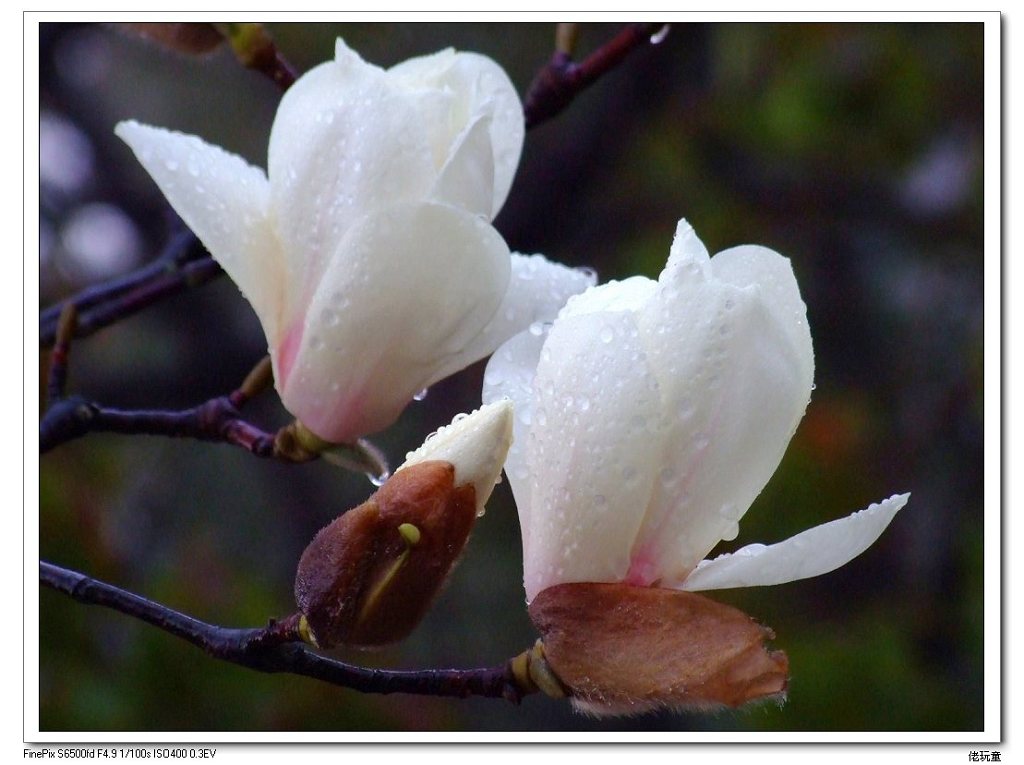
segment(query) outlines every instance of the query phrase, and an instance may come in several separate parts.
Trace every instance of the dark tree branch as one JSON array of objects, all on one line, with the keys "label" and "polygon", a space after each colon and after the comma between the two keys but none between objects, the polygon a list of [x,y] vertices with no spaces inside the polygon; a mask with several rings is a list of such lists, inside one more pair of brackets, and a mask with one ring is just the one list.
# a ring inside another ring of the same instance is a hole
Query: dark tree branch
[{"label": "dark tree branch", "polygon": [[538,72],[526,94],[524,108],[527,129],[532,128],[554,117],[566,108],[578,94],[604,74],[622,62],[631,51],[651,43],[652,37],[663,28],[663,24],[636,23],[628,25],[615,37],[578,64],[572,60],[572,50],[575,34],[566,30],[567,25],[560,25],[555,52],[547,65]]},{"label": "dark tree branch", "polygon": [[[40,453],[44,453],[68,441],[93,432],[111,432],[182,437],[225,443],[241,447],[259,457],[276,457],[289,461],[306,461],[312,454],[302,459],[294,455],[285,455],[275,448],[277,434],[266,432],[243,419],[239,410],[252,396],[270,385],[269,357],[254,369],[240,388],[227,395],[211,399],[193,408],[177,411],[122,410],[106,407],[80,396],[54,399],[40,423]],[[66,349],[60,359],[66,364]],[[51,389],[53,385],[53,370],[51,366]]]},{"label": "dark tree branch", "polygon": [[362,668],[324,657],[310,651],[300,642],[298,613],[280,621],[272,621],[264,628],[232,629],[206,623],[114,586],[40,560],[40,583],[85,604],[100,605],[148,623],[197,646],[213,657],[261,672],[297,674],[367,693],[408,693],[424,695],[456,697],[480,696],[505,699],[515,703],[532,690],[517,682],[508,663],[490,668],[407,671],[397,671]]},{"label": "dark tree branch", "polygon": [[184,230],[173,235],[161,255],[150,264],[130,274],[89,288],[41,312],[40,317],[40,348],[49,348],[54,344],[60,315],[67,306],[74,306],[77,313],[77,325],[74,336],[83,337],[135,313],[164,298],[205,283],[221,275],[223,271],[190,231]]}]

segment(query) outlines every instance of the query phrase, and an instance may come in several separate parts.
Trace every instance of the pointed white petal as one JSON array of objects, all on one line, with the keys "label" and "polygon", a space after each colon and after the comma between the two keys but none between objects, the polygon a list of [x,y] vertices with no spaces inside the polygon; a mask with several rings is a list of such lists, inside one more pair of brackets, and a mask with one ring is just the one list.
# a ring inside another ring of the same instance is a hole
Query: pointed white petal
[{"label": "pointed white petal", "polygon": [[484,406],[468,415],[458,414],[450,425],[440,429],[416,450],[408,454],[405,462],[398,470],[424,461],[439,460],[451,463],[455,468],[455,486],[474,485],[478,515],[482,514],[486,503],[500,475],[513,435],[513,403],[508,399],[502,399]]},{"label": "pointed white petal", "polygon": [[[452,108],[456,125],[470,124],[482,115],[488,115],[494,167],[494,187],[491,217],[497,214],[507,197],[521,154],[525,132],[525,123],[521,104],[516,89],[502,68],[492,60],[479,54],[453,51],[449,49],[432,55],[408,60],[391,68],[387,73],[409,89],[430,90],[451,93],[454,97]],[[452,135],[444,136],[444,124],[436,121],[431,126],[435,135],[435,143],[453,146]],[[430,98],[437,100],[433,93]]]},{"label": "pointed white petal", "polygon": [[678,584],[721,538],[734,539],[740,519],[776,469],[807,405],[812,384],[813,355],[802,307],[797,312],[790,295],[799,295],[788,260],[763,248],[753,261],[727,263],[727,279],[718,277],[717,256],[708,263],[706,253],[687,227],[678,232],[671,259],[659,281],[658,291],[640,314],[641,335],[659,385],[669,430],[653,497],[633,556],[649,563],[661,576],[662,587]]},{"label": "pointed white petal", "polygon": [[817,526],[774,545],[749,545],[733,553],[701,562],[693,573],[683,582],[681,589],[693,591],[780,584],[825,574],[840,567],[867,549],[882,533],[896,514],[908,501],[910,494],[893,496],[847,517]]},{"label": "pointed white petal", "polygon": [[547,337],[547,329],[536,332],[526,331],[511,338],[497,349],[487,364],[484,376],[482,398],[484,404],[507,398],[512,401],[515,409],[513,441],[506,458],[505,469],[515,500],[521,528],[525,530],[530,527],[531,515],[530,479],[526,461],[526,448],[529,441],[533,407],[533,381],[543,345]]},{"label": "pointed white petal", "polygon": [[671,272],[679,269],[692,276],[699,276],[705,279],[710,275],[709,268],[709,253],[691,225],[685,219],[681,219],[677,225],[665,270]]},{"label": "pointed white petal", "polygon": [[527,463],[531,484],[530,524],[523,529],[525,583],[528,600],[545,588],[563,582],[623,581],[630,569],[630,550],[649,498],[663,442],[657,382],[649,370],[632,312],[616,311],[558,318],[544,346],[534,382],[532,427],[527,447]]},{"label": "pointed white petal", "polygon": [[440,204],[397,204],[366,216],[351,227],[337,249],[312,300],[303,323],[289,328],[285,345],[275,356],[275,378],[285,406],[318,436],[332,442],[348,442],[391,425],[414,394],[435,378],[438,368],[447,368],[493,315],[508,286],[509,256],[505,242],[487,222],[460,210]]},{"label": "pointed white petal", "polygon": [[207,143],[197,137],[141,124],[134,121],[118,123],[115,133],[128,144],[177,212],[239,287],[258,314],[270,343],[274,342],[281,318],[283,273],[282,259],[269,214],[269,186],[262,170],[252,166],[239,157]]},{"label": "pointed white petal", "polygon": [[268,157],[268,171],[277,223],[283,245],[289,253],[291,299],[299,305],[307,303],[342,238],[354,223],[374,210],[399,202],[424,199],[435,181],[437,172],[429,149],[423,119],[414,110],[405,94],[393,86],[383,71],[363,61],[340,43],[337,61],[322,64],[301,77],[283,96],[271,133]]}]

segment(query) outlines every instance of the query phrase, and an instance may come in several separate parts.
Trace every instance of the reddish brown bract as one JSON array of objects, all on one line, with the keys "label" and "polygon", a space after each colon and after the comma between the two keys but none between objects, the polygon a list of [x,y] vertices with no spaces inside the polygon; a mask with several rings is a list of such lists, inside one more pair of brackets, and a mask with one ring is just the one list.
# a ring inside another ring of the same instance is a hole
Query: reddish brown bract
[{"label": "reddish brown bract", "polygon": [[788,660],[782,651],[767,651],[763,643],[775,635],[739,610],[689,592],[621,584],[577,583],[553,586],[540,592],[529,606],[529,615],[542,634],[546,659],[561,681],[571,689],[577,709],[594,714],[640,713],[656,707],[693,708],[736,707],[761,698],[782,698],[787,686]]}]

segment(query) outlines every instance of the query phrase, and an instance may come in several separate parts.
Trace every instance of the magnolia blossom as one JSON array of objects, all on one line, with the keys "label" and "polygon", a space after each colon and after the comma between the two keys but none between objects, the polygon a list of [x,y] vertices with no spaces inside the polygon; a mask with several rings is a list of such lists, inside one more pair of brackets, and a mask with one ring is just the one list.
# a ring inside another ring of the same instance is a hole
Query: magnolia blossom
[{"label": "magnolia blossom", "polygon": [[740,519],[776,469],[808,403],[813,384],[814,360],[806,313],[789,260],[764,247],[748,245],[725,250],[712,258],[686,221],[680,221],[667,264],[658,281],[636,277],[595,287],[569,300],[547,333],[523,333],[506,342],[492,357],[485,374],[484,401],[510,397],[516,406],[515,441],[505,464],[521,518],[527,600],[561,583],[599,582],[693,590],[776,584],[826,573],[850,561],[877,538],[910,495],[897,495],[848,517],[818,526],[773,546],[751,545],[713,560],[702,560],[720,540],[736,538]]},{"label": "magnolia blossom", "polygon": [[501,342],[536,321],[551,319],[568,297],[592,283],[589,275],[548,262],[543,257],[512,254],[490,222],[506,199],[519,160],[524,134],[522,107],[510,79],[496,63],[484,56],[450,50],[409,60],[385,70],[367,63],[338,39],[335,58],[302,76],[283,97],[270,134],[267,172],[201,139],[129,121],[117,125],[116,133],[127,142],[173,206],[240,288],[260,318],[273,360],[275,382],[285,407],[319,438],[342,444],[389,426],[416,392],[491,353]]}]

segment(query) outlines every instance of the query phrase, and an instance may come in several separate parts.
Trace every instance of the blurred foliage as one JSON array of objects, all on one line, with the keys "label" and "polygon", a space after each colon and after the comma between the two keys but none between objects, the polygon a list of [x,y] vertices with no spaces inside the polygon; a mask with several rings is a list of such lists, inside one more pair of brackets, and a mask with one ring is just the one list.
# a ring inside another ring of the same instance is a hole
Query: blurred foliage
[{"label": "blurred foliage", "polygon": [[[746,242],[762,243],[792,258],[808,308],[817,354],[817,390],[781,468],[748,514],[735,543],[772,542],[900,491],[913,491],[911,502],[873,549],[834,574],[784,586],[720,594],[773,628],[792,662],[789,702],[709,715],[663,713],[600,721],[572,714],[567,704],[532,696],[518,708],[501,701],[367,696],[296,677],[264,676],[212,660],[175,638],[111,612],[81,606],[47,590],[40,595],[41,725],[44,730],[980,730],[983,724],[982,233],[982,28],[980,24],[680,24],[659,45],[638,52],[580,96],[566,113],[528,134],[519,176],[497,224],[513,248],[597,268],[603,280],[660,272],[678,219],[687,216],[712,252]],[[371,492],[363,479],[322,464],[291,466],[258,461],[231,447],[165,439],[95,435],[42,458],[40,554],[219,624],[249,627],[292,612],[293,565],[315,531]],[[159,193],[111,129],[128,117],[201,135],[262,165],[278,95],[272,83],[244,69],[223,48],[201,57],[183,56],[109,26],[48,24],[41,27],[42,210],[41,288],[44,304],[155,255],[166,234],[166,208]],[[233,285],[224,280],[166,301],[74,347],[71,387],[113,406],[183,407],[232,389],[266,349],[257,321]],[[496,664],[530,645],[535,637],[524,608],[518,524],[509,491],[499,486],[461,564],[427,620],[404,644],[376,653],[341,652],[344,659],[379,666],[413,668]],[[381,66],[447,46],[487,53],[506,67],[521,93],[552,51],[552,24],[287,25],[269,28],[286,56],[303,70],[331,57],[336,35]],[[479,403],[481,363],[436,387],[377,440],[397,462],[429,432]],[[107,262],[70,233],[83,207],[100,203],[127,229],[124,258]],[[583,25],[579,50],[584,53],[615,33],[615,25]],[[285,417],[269,395],[253,407],[253,417],[271,428]]]}]

